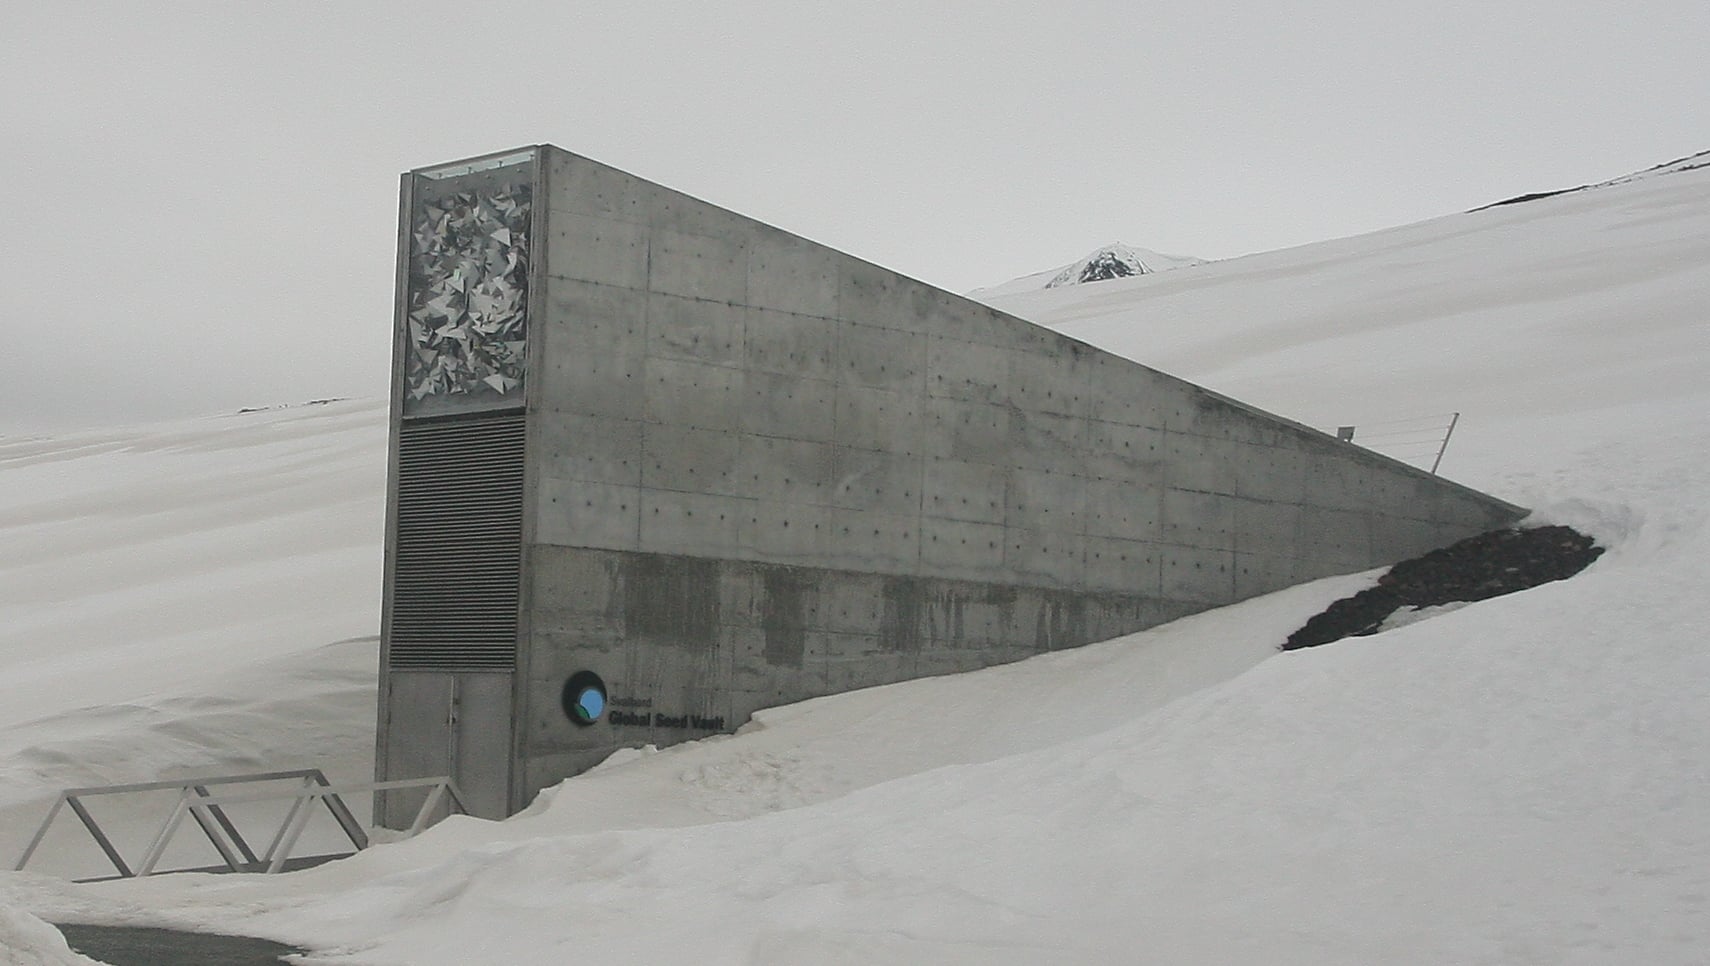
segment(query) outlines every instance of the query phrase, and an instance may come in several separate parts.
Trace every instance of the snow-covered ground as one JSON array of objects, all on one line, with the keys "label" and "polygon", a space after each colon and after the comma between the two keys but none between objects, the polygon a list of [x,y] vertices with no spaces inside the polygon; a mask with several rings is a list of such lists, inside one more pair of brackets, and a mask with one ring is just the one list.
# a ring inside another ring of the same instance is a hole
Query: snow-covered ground
[{"label": "snow-covered ground", "polygon": [[[1011,296],[1005,308],[1284,415],[1323,427],[1461,410],[1444,473],[1594,533],[1611,550],[1575,579],[1441,613],[1376,636],[1280,655],[1274,646],[1326,602],[1365,586],[1370,574],[1321,581],[1104,644],[1000,668],[837,696],[767,712],[740,735],[623,757],[547,792],[531,811],[503,824],[453,818],[422,837],[288,877],[183,876],[75,887],[41,874],[0,875],[0,937],[18,962],[68,962],[30,917],[169,924],[252,933],[316,948],[315,963],[421,964],[696,961],[706,963],[1704,963],[1710,940],[1710,584],[1710,169],[1673,170],[1623,183],[1307,247],[1134,278]],[[341,403],[110,433],[0,443],[0,803],[4,848],[26,836],[57,787],[219,767],[321,763],[353,777],[368,768],[384,417],[377,404]]]}]

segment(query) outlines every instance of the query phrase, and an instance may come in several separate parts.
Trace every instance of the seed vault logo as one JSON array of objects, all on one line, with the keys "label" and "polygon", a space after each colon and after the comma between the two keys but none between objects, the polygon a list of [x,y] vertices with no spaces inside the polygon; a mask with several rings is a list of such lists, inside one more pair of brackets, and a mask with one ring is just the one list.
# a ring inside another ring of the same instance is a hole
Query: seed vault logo
[{"label": "seed vault logo", "polygon": [[607,693],[605,684],[599,676],[590,671],[580,671],[570,677],[565,684],[561,697],[561,703],[566,714],[577,726],[590,726],[600,719],[607,706]]},{"label": "seed vault logo", "polygon": [[721,716],[711,717],[686,713],[673,715],[665,712],[651,710],[652,699],[628,697],[608,698],[605,682],[591,671],[579,671],[570,677],[563,688],[561,703],[568,718],[578,726],[590,726],[605,717],[613,727],[640,727],[716,731],[725,730],[725,718]]}]

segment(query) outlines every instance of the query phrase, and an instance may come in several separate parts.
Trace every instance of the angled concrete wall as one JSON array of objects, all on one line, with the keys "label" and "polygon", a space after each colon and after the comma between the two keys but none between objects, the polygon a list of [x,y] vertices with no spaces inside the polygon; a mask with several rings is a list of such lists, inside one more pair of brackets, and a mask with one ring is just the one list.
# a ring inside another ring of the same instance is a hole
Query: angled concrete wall
[{"label": "angled concrete wall", "polygon": [[[756,709],[826,693],[990,665],[1108,638],[1309,579],[1390,563],[1516,519],[1517,508],[981,305],[567,152],[542,146],[535,164],[520,601],[513,697],[508,809],[622,746],[678,741],[739,726]],[[608,686],[608,711],[592,725],[573,721],[560,703],[567,679],[594,672]]]},{"label": "angled concrete wall", "polygon": [[[1107,638],[1312,578],[1389,563],[1514,519],[1516,509],[1005,314],[570,153],[548,148],[544,182],[547,312],[534,346],[530,420],[529,642],[523,650],[522,798],[625,744],[671,742],[740,724],[754,709],[830,692],[988,665]],[[572,672],[597,670],[628,723],[576,728],[559,709],[559,690]]]}]

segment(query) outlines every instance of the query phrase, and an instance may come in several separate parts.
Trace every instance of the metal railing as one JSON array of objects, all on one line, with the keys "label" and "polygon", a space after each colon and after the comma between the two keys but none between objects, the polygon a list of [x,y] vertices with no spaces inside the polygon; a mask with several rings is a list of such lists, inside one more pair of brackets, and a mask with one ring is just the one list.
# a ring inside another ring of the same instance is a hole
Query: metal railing
[{"label": "metal railing", "polygon": [[1460,416],[1459,412],[1448,413],[1363,424],[1356,440],[1356,426],[1339,426],[1337,432],[1338,438],[1425,469],[1424,462],[1429,461],[1428,473],[1436,475]]},{"label": "metal railing", "polygon": [[[455,785],[446,777],[410,779],[333,786],[319,768],[69,789],[62,791],[14,867],[23,871],[62,809],[69,806],[122,878],[153,875],[186,815],[196,822],[230,871],[276,873],[284,869],[318,802],[323,803],[353,846],[353,852],[297,857],[299,863],[345,857],[368,847],[369,837],[344,802],[342,795],[408,788],[430,788],[405,837],[422,832],[435,810],[444,802],[461,814],[467,814]],[[84,798],[169,790],[178,790],[179,798],[134,871],[87,808]],[[258,856],[232,820],[225,806],[288,799],[292,802],[266,849]],[[294,780],[300,784],[291,789],[214,795],[209,788]]]}]

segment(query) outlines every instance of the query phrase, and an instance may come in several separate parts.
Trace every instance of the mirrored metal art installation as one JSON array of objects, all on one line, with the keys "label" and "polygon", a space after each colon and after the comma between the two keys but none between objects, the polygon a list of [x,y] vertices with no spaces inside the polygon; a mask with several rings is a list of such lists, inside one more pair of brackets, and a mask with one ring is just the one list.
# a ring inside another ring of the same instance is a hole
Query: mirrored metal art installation
[{"label": "mirrored metal art installation", "polygon": [[404,377],[406,411],[418,411],[433,406],[520,401],[525,355],[530,191],[527,185],[493,190],[465,191],[420,204],[413,222],[408,338]]}]

